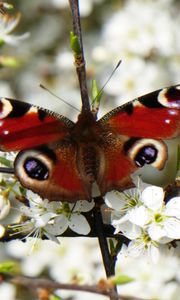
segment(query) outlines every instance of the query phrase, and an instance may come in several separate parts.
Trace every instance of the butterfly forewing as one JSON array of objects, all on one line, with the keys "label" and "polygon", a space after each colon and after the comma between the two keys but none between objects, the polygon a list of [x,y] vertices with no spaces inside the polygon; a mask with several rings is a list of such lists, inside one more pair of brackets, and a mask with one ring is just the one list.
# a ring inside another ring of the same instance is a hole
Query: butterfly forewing
[{"label": "butterfly forewing", "polygon": [[159,139],[169,139],[180,135],[180,86],[171,87],[159,90],[138,98],[122,106],[118,107],[107,114],[98,122],[109,126],[110,130],[116,134],[125,135],[131,137],[141,137]]},{"label": "butterfly forewing", "polygon": [[74,123],[62,116],[57,117],[53,112],[50,112],[31,105],[17,100],[1,98],[0,101],[0,146],[1,150],[6,151],[14,151],[26,149],[39,146],[45,144],[53,142],[63,138],[68,135],[69,131],[74,125]]}]

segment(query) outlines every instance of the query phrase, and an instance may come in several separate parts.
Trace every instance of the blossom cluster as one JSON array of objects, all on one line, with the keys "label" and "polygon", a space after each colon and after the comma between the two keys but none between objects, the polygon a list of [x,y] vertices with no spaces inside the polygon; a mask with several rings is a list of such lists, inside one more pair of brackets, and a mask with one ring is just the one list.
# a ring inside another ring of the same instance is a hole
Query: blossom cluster
[{"label": "blossom cluster", "polygon": [[50,202],[46,199],[42,199],[37,195],[30,191],[27,191],[27,198],[29,202],[29,206],[22,205],[20,209],[22,215],[28,217],[28,221],[16,226],[21,230],[24,231],[26,227],[32,236],[33,232],[36,237],[42,237],[44,235],[53,240],[59,243],[58,239],[55,237],[61,235],[69,228],[73,231],[79,234],[86,235],[90,232],[90,227],[88,222],[86,218],[82,213],[90,211],[94,206],[94,202],[83,201],[78,201],[75,203],[71,203],[56,201],[52,201]]},{"label": "blossom cluster", "polygon": [[[42,199],[41,197],[29,190],[26,191],[15,178],[14,176],[4,175],[1,174],[0,183],[0,220],[1,222],[0,233],[2,237],[5,233],[5,229],[3,225],[6,224],[5,220],[10,223],[16,223],[9,227],[13,231],[19,233],[26,233],[26,237],[31,236],[38,238],[42,238],[44,235],[48,238],[58,243],[59,242],[56,236],[62,235],[68,228],[77,233],[83,235],[87,235],[91,230],[88,222],[86,218],[83,214],[92,210],[94,206],[94,201],[89,202],[84,200],[73,203],[70,203],[58,201],[50,201],[46,199]],[[9,164],[9,167],[14,159],[16,153],[5,153],[1,152],[1,164]],[[13,217],[15,213],[16,217]]]},{"label": "blossom cluster", "polygon": [[127,255],[135,257],[141,256],[147,251],[155,263],[159,257],[159,249],[161,245],[168,244],[172,241],[180,238],[180,197],[178,196],[171,198],[166,204],[164,200],[165,193],[162,187],[145,184],[139,177],[133,177],[137,187],[123,192],[111,192],[106,195],[106,203],[111,209],[111,223],[115,229],[115,234],[120,233],[127,237],[130,241],[126,250]]}]

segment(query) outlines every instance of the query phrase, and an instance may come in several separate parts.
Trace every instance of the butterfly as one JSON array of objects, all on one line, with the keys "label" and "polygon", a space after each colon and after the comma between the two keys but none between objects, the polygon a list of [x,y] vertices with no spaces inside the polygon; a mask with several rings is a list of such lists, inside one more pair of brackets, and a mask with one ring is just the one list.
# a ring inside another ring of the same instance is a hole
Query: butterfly
[{"label": "butterfly", "polygon": [[81,199],[90,201],[92,197],[92,186],[96,182],[102,196],[112,190],[123,190],[132,186],[131,174],[146,164],[150,164],[158,169],[162,169],[167,159],[167,148],[163,140],[180,136],[180,85],[161,89],[135,99],[134,100],[116,108],[108,113],[98,121],[91,111],[81,110],[76,123],[61,115],[20,101],[7,98],[0,98],[0,151],[19,151],[14,162],[15,175],[23,186],[38,194],[42,197],[54,200],[73,202]]}]

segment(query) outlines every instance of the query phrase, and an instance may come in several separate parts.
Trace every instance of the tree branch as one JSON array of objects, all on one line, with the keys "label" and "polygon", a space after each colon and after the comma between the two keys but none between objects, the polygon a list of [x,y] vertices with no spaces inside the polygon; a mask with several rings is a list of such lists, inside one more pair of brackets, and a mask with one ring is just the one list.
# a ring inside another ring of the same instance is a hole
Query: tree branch
[{"label": "tree branch", "polygon": [[[107,238],[104,231],[104,226],[101,211],[100,206],[97,202],[101,202],[102,199],[100,199],[100,201],[97,201],[93,212],[94,212],[94,219],[95,227],[97,231],[97,235],[99,242],[100,247],[103,260],[104,267],[106,272],[106,276],[109,277],[115,275],[115,262],[111,255],[110,254],[107,241]],[[109,294],[110,300],[118,300],[119,298],[117,293],[117,289],[114,285],[114,287]],[[96,200],[98,200],[97,197]]]},{"label": "tree branch", "polygon": [[0,167],[0,173],[9,174],[14,174],[14,168],[2,167]]},{"label": "tree branch", "polygon": [[[0,272],[0,282],[1,282],[5,281],[15,285],[27,288],[32,290],[42,288],[46,290],[57,290],[55,289],[70,290],[79,291],[108,296],[110,296],[112,292],[108,285],[103,288],[100,284],[98,285],[83,285],[73,284],[59,283],[54,281],[50,279],[42,278],[34,278],[26,276],[24,276],[12,275],[8,273]],[[128,296],[122,296],[118,295],[118,300],[145,300],[145,299]]]},{"label": "tree branch", "polygon": [[88,93],[86,76],[86,72],[84,55],[82,39],[81,28],[80,16],[79,11],[79,7],[78,0],[69,0],[69,2],[71,10],[72,15],[73,27],[74,34],[78,37],[79,44],[81,51],[81,53],[79,57],[75,57],[75,62],[76,70],[79,82],[80,89],[82,102],[82,111],[91,111],[90,106]]}]

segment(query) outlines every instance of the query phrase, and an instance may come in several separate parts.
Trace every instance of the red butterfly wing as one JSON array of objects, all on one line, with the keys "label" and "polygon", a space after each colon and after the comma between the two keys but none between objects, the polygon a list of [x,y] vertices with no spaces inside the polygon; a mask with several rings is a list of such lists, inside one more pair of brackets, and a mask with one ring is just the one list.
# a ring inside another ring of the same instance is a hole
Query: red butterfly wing
[{"label": "red butterfly wing", "polygon": [[167,139],[179,136],[180,132],[180,86],[176,86],[156,91],[146,95],[138,98],[133,101],[126,104],[113,110],[109,113],[104,116],[99,122],[108,125],[111,131],[112,131],[116,134],[125,135],[131,137],[140,137],[160,139]]},{"label": "red butterfly wing", "polygon": [[15,172],[17,176],[22,184],[24,186],[39,194],[42,198],[48,198],[49,200],[53,200],[66,201],[73,202],[80,199],[84,199],[91,200],[91,183],[87,182],[83,177],[77,165],[77,149],[76,145],[70,142],[63,142],[56,147],[58,148],[52,149],[49,147],[41,147],[34,149],[30,149],[25,151],[21,151],[16,158],[15,163]]},{"label": "red butterfly wing", "polygon": [[0,146],[1,150],[6,151],[12,151],[21,150],[38,146],[44,144],[48,144],[63,138],[67,135],[69,131],[75,124],[63,116],[57,116],[53,113],[45,110],[39,109],[38,107],[25,103],[16,100],[1,98],[0,101]]},{"label": "red butterfly wing", "polygon": [[132,186],[132,182],[130,176],[137,168],[137,167],[127,154],[124,151],[124,141],[111,135],[111,141],[104,144],[103,148],[101,147],[103,159],[102,167],[98,175],[97,180],[98,185],[100,189],[102,195],[109,191],[114,190],[123,190]]},{"label": "red butterfly wing", "polygon": [[21,150],[17,156],[15,162],[15,173],[23,186],[32,190],[41,196],[50,200],[63,200],[74,201],[78,199],[90,199],[90,189],[91,185],[84,181],[77,167],[77,148],[71,141],[72,138],[71,133],[74,127],[74,123],[65,117],[57,115],[52,112],[38,108],[27,103],[24,103],[17,100],[1,98],[0,101],[0,150],[5,151],[14,151]]},{"label": "red butterfly wing", "polygon": [[102,194],[113,189],[121,190],[133,184],[132,183],[130,176],[137,168],[142,166],[146,163],[161,169],[164,165],[167,158],[167,152],[165,144],[160,140],[176,137],[180,135],[180,87],[176,86],[167,89],[159,90],[141,97],[118,108],[112,111],[99,120],[98,123],[101,127],[106,129],[107,133],[103,150],[104,154],[104,170],[99,175],[97,180]]}]

